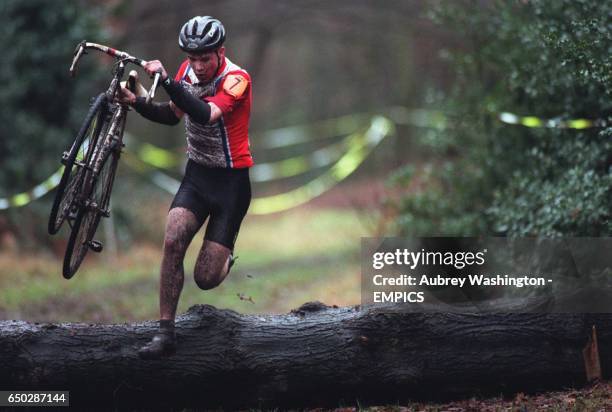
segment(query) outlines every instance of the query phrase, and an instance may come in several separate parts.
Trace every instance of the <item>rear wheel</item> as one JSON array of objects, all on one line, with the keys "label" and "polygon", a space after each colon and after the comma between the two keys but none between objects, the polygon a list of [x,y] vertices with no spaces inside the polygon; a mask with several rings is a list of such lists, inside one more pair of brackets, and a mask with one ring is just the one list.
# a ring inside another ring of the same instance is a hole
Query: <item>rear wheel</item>
[{"label": "rear wheel", "polygon": [[106,128],[105,126],[108,122],[108,107],[106,95],[101,93],[94,101],[71,147],[63,156],[64,171],[56,191],[48,223],[48,233],[53,234],[57,233],[67,217],[75,219],[75,200],[79,195],[86,165],[92,157],[98,138]]},{"label": "rear wheel", "polygon": [[84,205],[78,211],[67,246],[63,267],[63,276],[67,279],[72,278],[80,266],[86,254],[90,248],[95,251],[101,250],[101,243],[92,240],[101,218],[109,216],[110,197],[118,163],[120,150],[112,149],[100,154],[104,156],[99,173],[96,177],[92,172],[88,171],[84,179],[84,190],[91,193]]}]

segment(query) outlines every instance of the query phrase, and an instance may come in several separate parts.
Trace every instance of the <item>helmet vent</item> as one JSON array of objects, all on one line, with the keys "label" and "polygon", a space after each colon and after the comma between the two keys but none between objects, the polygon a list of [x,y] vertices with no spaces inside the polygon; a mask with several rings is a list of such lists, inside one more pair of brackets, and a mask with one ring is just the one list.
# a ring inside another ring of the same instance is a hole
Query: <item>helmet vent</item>
[{"label": "helmet vent", "polygon": [[205,27],[200,36],[200,38],[204,38],[205,36],[209,35],[209,33],[213,30],[212,23],[208,22]]}]

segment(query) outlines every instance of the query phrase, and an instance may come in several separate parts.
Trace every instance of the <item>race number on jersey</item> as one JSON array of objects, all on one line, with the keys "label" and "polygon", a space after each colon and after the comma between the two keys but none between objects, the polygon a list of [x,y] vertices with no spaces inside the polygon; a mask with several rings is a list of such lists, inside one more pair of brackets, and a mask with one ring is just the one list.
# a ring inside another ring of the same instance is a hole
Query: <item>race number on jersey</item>
[{"label": "race number on jersey", "polygon": [[235,98],[240,98],[243,94],[247,87],[248,81],[245,77],[240,74],[229,74],[226,78],[224,82],[223,87],[224,91],[229,94]]}]

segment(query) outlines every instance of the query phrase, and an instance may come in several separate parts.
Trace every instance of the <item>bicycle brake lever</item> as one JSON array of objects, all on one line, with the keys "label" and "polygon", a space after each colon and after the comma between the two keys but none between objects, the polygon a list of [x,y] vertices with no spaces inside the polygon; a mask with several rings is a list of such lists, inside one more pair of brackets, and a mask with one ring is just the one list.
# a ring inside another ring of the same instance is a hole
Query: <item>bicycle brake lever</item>
[{"label": "bicycle brake lever", "polygon": [[161,74],[160,72],[156,72],[154,76],[154,78],[152,86],[148,94],[146,99],[146,103],[149,104],[154,97],[155,93]]},{"label": "bicycle brake lever", "polygon": [[71,77],[75,77],[76,71],[76,67],[79,60],[82,55],[85,54],[85,43],[84,41],[80,43],[79,44],[75,50],[73,60],[69,70]]}]

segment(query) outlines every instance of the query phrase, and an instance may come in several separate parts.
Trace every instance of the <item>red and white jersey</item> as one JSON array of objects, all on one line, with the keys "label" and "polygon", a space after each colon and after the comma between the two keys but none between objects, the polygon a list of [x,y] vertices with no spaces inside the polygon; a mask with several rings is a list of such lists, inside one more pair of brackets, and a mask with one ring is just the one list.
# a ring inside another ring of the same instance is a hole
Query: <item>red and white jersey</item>
[{"label": "red and white jersey", "polygon": [[251,79],[246,71],[225,58],[215,78],[210,82],[205,84],[199,82],[187,59],[182,63],[175,77],[191,94],[205,101],[214,103],[222,111],[222,115],[216,123],[203,124],[192,121],[189,115],[185,113],[185,124],[189,158],[202,165],[209,167],[238,168],[245,168],[250,167],[254,164],[250,150],[248,131],[252,97]]}]

